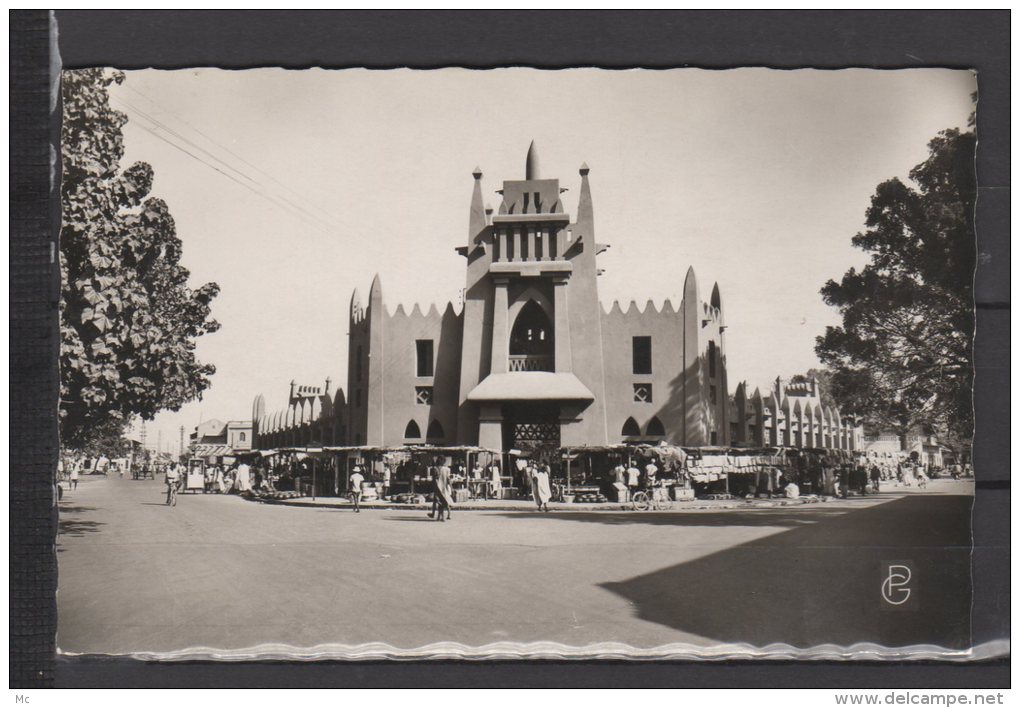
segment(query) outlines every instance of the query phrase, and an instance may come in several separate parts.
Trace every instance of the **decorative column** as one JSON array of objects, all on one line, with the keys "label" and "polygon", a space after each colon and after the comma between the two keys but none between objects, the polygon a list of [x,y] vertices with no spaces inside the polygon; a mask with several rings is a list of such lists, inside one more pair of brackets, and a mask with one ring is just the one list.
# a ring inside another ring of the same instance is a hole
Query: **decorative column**
[{"label": "decorative column", "polygon": [[513,261],[522,261],[522,236],[520,227],[513,227],[512,231],[513,237]]},{"label": "decorative column", "polygon": [[492,341],[490,367],[490,374],[506,373],[508,369],[508,278],[493,278],[495,288],[492,323]]},{"label": "decorative column", "polygon": [[506,260],[507,256],[507,234],[505,229],[500,229],[496,231],[496,260],[501,262]]},{"label": "decorative column", "polygon": [[536,230],[535,226],[531,225],[527,227],[528,251],[528,260],[535,261],[533,260],[538,260],[536,249]]},{"label": "decorative column", "polygon": [[570,372],[572,368],[572,361],[567,292],[568,276],[558,276],[553,279],[554,301],[554,328],[555,364],[554,368],[556,372]]}]

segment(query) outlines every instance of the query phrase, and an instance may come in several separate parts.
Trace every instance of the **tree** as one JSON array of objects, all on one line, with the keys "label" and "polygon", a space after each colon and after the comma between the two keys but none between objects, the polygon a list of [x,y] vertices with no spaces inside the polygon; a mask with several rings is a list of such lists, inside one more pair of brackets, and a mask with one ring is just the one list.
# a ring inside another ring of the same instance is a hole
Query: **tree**
[{"label": "tree", "polygon": [[216,368],[195,359],[196,338],[218,330],[219,324],[210,317],[210,303],[220,288],[213,282],[193,290],[188,286],[189,271],[180,265],[182,246],[167,206],[162,200],[148,197],[154,175],[151,166],[140,162],[120,171],[123,148],[122,128],[128,117],[110,107],[108,86],[125,81],[123,73],[96,69],[63,72],[61,284],[61,394],[60,421],[63,446],[83,449],[101,433],[108,436],[111,427],[123,429],[132,414],[149,420],[160,410],[178,410],[183,403],[201,396]]},{"label": "tree", "polygon": [[973,433],[972,390],[972,353],[974,322],[973,282],[976,251],[973,218],[976,193],[974,132],[943,131],[929,143],[929,157],[910,172],[911,186],[895,178],[878,185],[866,215],[866,230],[852,238],[853,244],[871,254],[871,261],[860,271],[850,268],[839,283],[831,280],[821,290],[825,302],[839,309],[843,326],[829,327],[816,343],[817,356],[832,370],[832,392],[839,402],[874,426],[892,428],[902,435],[919,424],[968,439]]}]

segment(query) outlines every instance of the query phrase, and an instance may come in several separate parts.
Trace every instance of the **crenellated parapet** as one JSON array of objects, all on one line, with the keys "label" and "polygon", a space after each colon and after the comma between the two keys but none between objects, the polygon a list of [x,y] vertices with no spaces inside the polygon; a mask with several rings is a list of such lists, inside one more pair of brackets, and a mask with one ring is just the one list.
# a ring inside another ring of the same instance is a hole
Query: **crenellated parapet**
[{"label": "crenellated parapet", "polygon": [[434,302],[423,310],[421,304],[415,303],[409,312],[405,309],[403,304],[398,304],[393,312],[386,311],[386,321],[396,326],[440,326],[442,322],[452,317],[458,319],[462,317],[463,311],[455,307],[453,303],[449,302],[440,310]]}]

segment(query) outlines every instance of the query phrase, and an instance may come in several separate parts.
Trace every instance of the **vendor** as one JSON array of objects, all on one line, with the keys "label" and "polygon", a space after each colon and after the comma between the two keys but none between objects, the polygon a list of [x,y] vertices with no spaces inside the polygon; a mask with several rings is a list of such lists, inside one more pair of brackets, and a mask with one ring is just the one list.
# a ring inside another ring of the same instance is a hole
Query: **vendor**
[{"label": "vendor", "polygon": [[649,459],[648,463],[645,467],[645,482],[647,489],[655,486],[657,482],[658,467],[653,460]]},{"label": "vendor", "polygon": [[488,495],[494,499],[499,499],[501,496],[502,482],[500,469],[498,464],[494,462],[489,468]]},{"label": "vendor", "polygon": [[626,483],[631,492],[639,486],[640,470],[633,464],[626,469]]}]

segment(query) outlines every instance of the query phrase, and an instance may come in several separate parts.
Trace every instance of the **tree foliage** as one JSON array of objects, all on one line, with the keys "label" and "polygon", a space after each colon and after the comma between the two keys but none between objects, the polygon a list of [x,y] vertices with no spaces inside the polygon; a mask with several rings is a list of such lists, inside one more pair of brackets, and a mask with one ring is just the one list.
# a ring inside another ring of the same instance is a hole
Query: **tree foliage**
[{"label": "tree foliage", "polygon": [[821,289],[825,303],[839,308],[843,325],[829,328],[817,341],[816,352],[831,371],[832,391],[843,408],[864,415],[870,425],[890,427],[902,434],[920,424],[968,438],[972,433],[972,348],[974,324],[973,282],[976,250],[973,223],[976,190],[974,133],[945,130],[929,143],[929,158],[910,172],[910,185],[894,178],[878,185],[866,215],[867,230],[853,237],[853,244],[871,254],[871,260],[862,270],[850,269],[839,282],[830,281]]},{"label": "tree foliage", "polygon": [[120,162],[124,152],[122,130],[127,115],[110,108],[108,86],[124,81],[124,74],[100,69],[87,69],[63,73],[62,198],[61,259],[61,435],[65,447],[85,448],[98,432],[121,426],[134,414],[150,420],[159,410],[174,410],[201,395],[216,368],[195,359],[196,338],[219,329],[218,323],[210,317],[210,303],[220,288],[213,282],[192,290],[188,284],[189,271],[180,265],[182,247],[166,203],[149,195],[154,174],[149,164],[138,162],[121,171]]}]

